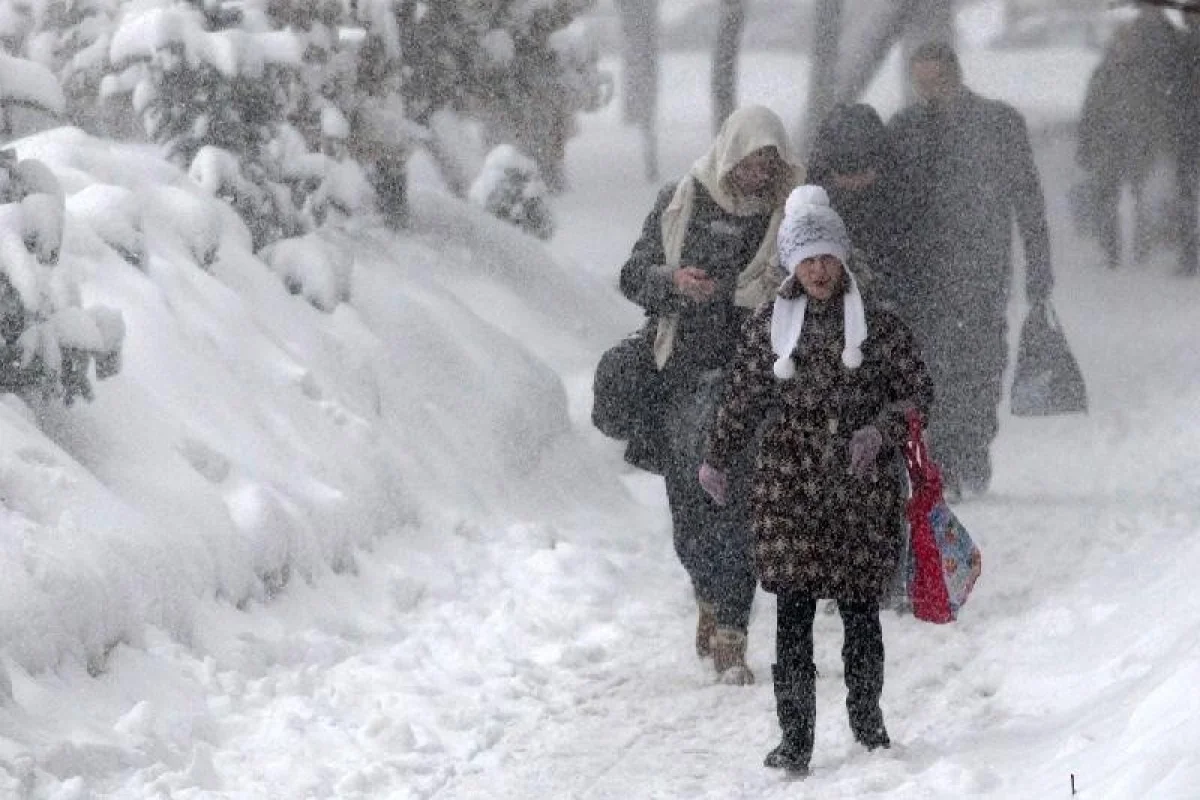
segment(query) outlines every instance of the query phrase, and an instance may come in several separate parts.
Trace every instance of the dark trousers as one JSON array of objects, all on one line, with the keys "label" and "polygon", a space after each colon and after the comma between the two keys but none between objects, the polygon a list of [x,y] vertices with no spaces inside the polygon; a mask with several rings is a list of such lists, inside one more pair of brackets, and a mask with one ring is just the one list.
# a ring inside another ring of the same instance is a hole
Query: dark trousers
[{"label": "dark trousers", "polygon": [[[1196,161],[1200,156],[1200,147],[1185,147],[1180,155],[1171,155],[1175,165],[1175,189],[1178,195],[1170,205],[1170,218],[1165,225],[1152,217],[1154,213],[1146,196],[1143,177],[1132,179],[1131,186],[1134,197],[1134,229],[1133,258],[1138,262],[1144,260],[1154,247],[1158,232],[1166,228],[1171,242],[1179,247],[1179,271],[1184,274],[1195,274],[1200,266],[1200,233],[1198,229],[1198,168]],[[1116,176],[1101,176],[1096,179],[1095,220],[1097,238],[1109,268],[1119,268],[1123,262],[1124,246],[1121,230],[1120,205],[1123,185]]]},{"label": "dark trousers", "polygon": [[999,410],[1008,355],[1007,328],[1007,296],[1002,289],[978,291],[973,296],[956,298],[951,308],[946,301],[932,298],[923,304],[917,328],[921,346],[934,384],[935,402],[927,426],[932,455],[942,468],[947,489],[953,491],[964,487],[982,491],[988,487],[992,475],[990,448],[999,430]]},{"label": "dark trousers", "polygon": [[[852,719],[863,707],[877,706],[883,687],[885,654],[877,601],[855,601],[838,599],[837,606],[845,627],[842,652],[848,696],[847,703]],[[777,594],[777,669],[786,676],[813,675],[813,625],[818,599],[805,594],[782,592]]]},{"label": "dark trousers", "polygon": [[721,399],[722,374],[714,370],[700,375],[697,381],[680,384],[673,392],[667,405],[665,422],[668,456],[664,475],[672,520],[675,551],[690,578],[698,600],[713,604],[717,625],[744,631],[747,627],[757,583],[753,562],[748,506],[748,489],[752,453],[742,454],[730,469],[729,505],[716,506],[704,492],[698,481],[698,471],[703,460],[705,443]]},{"label": "dark trousers", "polygon": [[1003,389],[1003,365],[991,374],[945,373],[935,376],[936,405],[928,424],[929,439],[934,457],[942,468],[947,488],[953,490],[965,488],[982,491],[990,484],[992,473],[990,447],[999,430],[998,411]]}]

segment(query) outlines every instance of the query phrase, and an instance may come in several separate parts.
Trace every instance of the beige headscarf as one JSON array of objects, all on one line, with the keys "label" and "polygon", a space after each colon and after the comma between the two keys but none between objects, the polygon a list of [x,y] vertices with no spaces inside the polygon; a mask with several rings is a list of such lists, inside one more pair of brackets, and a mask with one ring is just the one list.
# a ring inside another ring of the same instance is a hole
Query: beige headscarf
[{"label": "beige headscarf", "polygon": [[[720,207],[728,213],[739,216],[751,216],[772,212],[768,229],[757,252],[738,277],[734,300],[737,307],[754,308],[774,295],[783,276],[776,266],[776,239],[785,201],[793,187],[803,182],[804,170],[794,162],[784,125],[776,114],[763,106],[752,105],[738,109],[728,117],[708,152],[694,163],[687,176],[681,180],[663,213],[661,225],[666,265],[673,270],[679,268],[684,240],[693,209],[698,181]],[[775,147],[786,165],[791,166],[790,174],[781,175],[775,191],[765,198],[741,196],[728,180],[730,170],[745,157],[764,147]],[[661,370],[670,358],[678,329],[679,314],[659,317],[654,345],[656,365]]]}]

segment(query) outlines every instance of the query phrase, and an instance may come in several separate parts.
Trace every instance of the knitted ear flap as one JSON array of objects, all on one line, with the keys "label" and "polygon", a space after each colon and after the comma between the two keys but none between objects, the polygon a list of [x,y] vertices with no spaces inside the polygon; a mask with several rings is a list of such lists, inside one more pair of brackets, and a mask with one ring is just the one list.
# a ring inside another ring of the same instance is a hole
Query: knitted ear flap
[{"label": "knitted ear flap", "polygon": [[843,299],[844,347],[842,354],[842,362],[848,369],[857,369],[864,362],[861,346],[867,337],[867,329],[863,299],[856,280],[852,272],[847,268],[843,271],[849,283],[849,289]]},{"label": "knitted ear flap", "polygon": [[796,367],[794,359],[789,355],[785,356],[779,356],[774,363],[773,370],[775,377],[780,380],[789,380],[794,378],[796,373]]}]

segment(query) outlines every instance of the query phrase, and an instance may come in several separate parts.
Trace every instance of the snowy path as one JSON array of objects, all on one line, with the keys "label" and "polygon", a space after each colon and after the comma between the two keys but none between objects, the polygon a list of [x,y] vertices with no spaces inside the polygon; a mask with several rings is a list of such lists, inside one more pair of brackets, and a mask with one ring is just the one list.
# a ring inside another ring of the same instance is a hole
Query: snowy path
[{"label": "snowy path", "polygon": [[[802,784],[786,783],[760,765],[777,736],[768,668],[773,659],[773,598],[760,593],[751,627],[750,662],[760,682],[749,688],[720,687],[692,651],[693,602],[672,551],[661,488],[653,477],[628,475],[629,501],[488,525],[457,516],[382,539],[346,574],[324,576],[315,587],[296,579],[272,602],[238,610],[221,601],[207,604],[188,642],[155,630],[115,649],[94,678],[79,666],[32,677],[8,665],[20,704],[0,716],[0,797],[88,798],[474,800],[644,798],[1066,798],[1075,773],[1083,800],[1196,797],[1200,743],[1195,689],[1200,670],[1200,595],[1193,589],[1200,564],[1200,432],[1193,418],[1200,391],[1196,352],[1200,284],[1179,282],[1160,264],[1111,275],[1093,267],[1094,251],[1074,239],[1064,218],[1069,156],[1061,142],[1040,153],[1053,216],[1059,309],[1089,380],[1094,409],[1086,419],[1002,420],[993,495],[957,509],[984,549],[984,575],[961,622],[938,628],[886,613],[887,680],[883,702],[896,748],[869,756],[853,744],[845,720],[838,618],[817,616],[818,720],[814,775]],[[573,191],[561,201],[563,229],[551,248],[588,271],[614,276],[655,191],[636,176],[636,159],[613,159],[634,137],[614,123],[615,112],[588,121],[571,150]],[[703,144],[706,110],[672,98],[677,135],[663,160],[667,172],[679,171]],[[796,95],[780,67],[755,100]],[[564,375],[581,425],[586,375]],[[54,789],[43,796],[21,791],[35,782]]]},{"label": "snowy path", "polygon": [[[963,506],[962,517],[980,533],[988,570],[969,615],[954,627],[938,629],[885,613],[888,678],[884,701],[897,748],[873,757],[854,745],[846,726],[840,657],[841,631],[836,615],[817,617],[818,729],[814,773],[805,783],[807,796],[919,798],[972,796],[1033,797],[1021,776],[1031,737],[1053,741],[1063,724],[1062,710],[1045,703],[1047,686],[1069,686],[1071,667],[1054,670],[1054,640],[1068,636],[1090,610],[1073,597],[1056,606],[1055,597],[1082,573],[1102,572],[1114,541],[1125,529],[1170,530],[1169,516],[1181,513],[1194,523],[1198,509],[1176,506],[1151,519],[1142,508],[1123,514],[1113,508],[1029,502],[1014,497]],[[716,686],[709,670],[690,653],[692,612],[671,566],[664,563],[618,615],[622,649],[596,675],[571,709],[549,708],[507,730],[493,748],[477,757],[434,796],[453,798],[771,798],[795,797],[796,787],[761,767],[761,758],[777,738],[769,676],[772,646],[773,601],[761,593],[751,634],[751,663],[761,683],[750,688]],[[1119,670],[1132,675],[1145,660],[1132,656]],[[1150,541],[1128,541],[1128,556],[1154,545]],[[1039,554],[1037,569],[1023,569],[1033,551]],[[1041,787],[1049,794],[1058,779],[1048,775]],[[1091,530],[1091,548],[1074,531]]]}]

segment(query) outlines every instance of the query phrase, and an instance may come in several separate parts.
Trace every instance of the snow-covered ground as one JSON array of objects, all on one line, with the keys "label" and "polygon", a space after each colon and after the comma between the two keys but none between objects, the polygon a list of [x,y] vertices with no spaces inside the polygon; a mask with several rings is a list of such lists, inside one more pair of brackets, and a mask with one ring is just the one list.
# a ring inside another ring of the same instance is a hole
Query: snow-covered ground
[{"label": "snow-covered ground", "polygon": [[[122,374],[98,386],[94,404],[36,414],[11,399],[0,406],[0,660],[12,684],[0,706],[0,796],[44,798],[853,798],[1070,797],[1072,775],[1081,799],[1200,797],[1200,596],[1191,589],[1200,567],[1200,428],[1193,416],[1200,397],[1200,285],[1173,277],[1166,262],[1110,274],[1068,228],[1064,193],[1071,178],[1069,146],[1048,138],[1039,151],[1052,214],[1060,313],[1090,383],[1092,414],[1065,420],[1002,420],[994,493],[958,509],[984,550],[984,574],[960,622],[941,628],[887,615],[885,710],[896,748],[871,756],[854,747],[844,717],[838,618],[822,616],[818,623],[819,719],[815,774],[799,787],[760,767],[776,736],[771,686],[719,687],[691,652],[693,603],[671,549],[665,502],[657,480],[631,472],[587,422],[591,365],[638,317],[614,292],[615,276],[657,188],[642,182],[636,134],[619,126],[617,105],[587,119],[567,152],[571,191],[556,204],[560,229],[549,248],[431,191],[417,192],[415,234],[400,237],[366,226],[329,239],[337,269],[307,276],[316,285],[339,281],[352,299],[326,314],[284,291],[279,277],[247,253],[245,232],[224,212],[220,254],[209,275],[194,263],[196,220],[161,201],[184,177],[147,154],[57,131],[20,144],[21,154],[46,159],[71,193],[98,182],[130,188],[147,210],[150,264],[139,272],[95,240],[84,217],[69,219],[63,262],[83,272],[86,298],[122,309],[129,329]],[[1071,116],[1091,62],[1067,50],[1022,63],[1014,54],[966,54],[967,80],[1024,108],[1038,124]],[[665,65],[663,172],[677,175],[708,143],[705,60],[681,55]],[[764,54],[743,65],[744,100],[771,103],[792,123],[803,102],[803,62]],[[765,680],[773,656],[773,598],[760,593],[751,630],[750,666]],[[894,69],[870,91],[885,112],[896,107]]]}]

